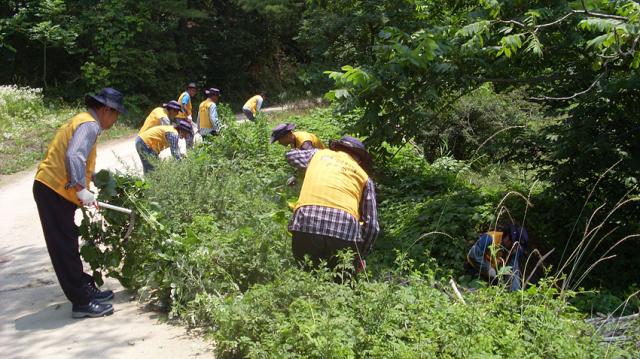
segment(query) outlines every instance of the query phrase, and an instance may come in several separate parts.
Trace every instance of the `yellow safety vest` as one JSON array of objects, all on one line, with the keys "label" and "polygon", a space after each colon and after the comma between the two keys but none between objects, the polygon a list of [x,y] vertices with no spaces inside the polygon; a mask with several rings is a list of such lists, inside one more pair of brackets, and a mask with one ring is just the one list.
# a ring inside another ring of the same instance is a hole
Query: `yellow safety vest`
[{"label": "yellow safety vest", "polygon": [[[192,107],[191,96],[186,106],[185,107],[187,112],[185,113],[181,111],[177,114],[176,118],[182,119],[186,119],[188,116],[192,114]],[[189,96],[189,94],[185,91],[180,95],[178,99],[178,103],[182,106],[182,101],[185,96]]]},{"label": "yellow safety vest", "polygon": [[202,102],[199,106],[199,124],[200,128],[213,128],[213,127],[209,114],[210,107],[215,103],[209,98],[206,99],[206,100]]},{"label": "yellow safety vest", "polygon": [[[494,249],[495,256],[493,256],[491,252],[491,248],[486,248],[484,255],[485,260],[490,263],[491,267],[497,270],[500,267],[504,266],[505,262],[505,252],[502,246],[502,242],[503,232],[494,231],[490,231],[486,233],[492,238],[492,245]],[[472,259],[467,256],[467,260],[474,268],[478,269],[476,264]]]},{"label": "yellow safety vest", "polygon": [[257,109],[258,100],[262,98],[260,95],[256,95],[252,97],[243,105],[243,108],[247,108],[251,110],[251,111],[254,115],[255,116],[258,110]]},{"label": "yellow safety vest", "polygon": [[329,207],[343,210],[351,214],[359,221],[360,217],[359,209],[362,193],[369,177],[366,173],[350,155],[345,152],[323,149],[314,154],[307,168],[299,199],[294,209],[309,205],[315,205]]},{"label": "yellow safety vest", "polygon": [[293,133],[295,140],[295,148],[300,149],[303,143],[307,141],[311,142],[313,147],[317,149],[323,149],[325,148],[323,144],[315,134],[310,133],[302,131],[295,131]]},{"label": "yellow safety vest", "polygon": [[172,132],[178,135],[178,131],[174,127],[169,125],[159,126],[153,127],[149,129],[143,133],[139,134],[139,136],[147,146],[153,150],[158,155],[161,151],[170,146],[169,142],[166,138],[166,133]]},{"label": "yellow safety vest", "polygon": [[[65,185],[70,181],[65,162],[66,154],[69,143],[76,129],[83,123],[93,121],[97,121],[87,112],[82,112],[72,118],[59,128],[54,138],[50,144],[44,159],[39,165],[35,176],[35,180],[39,181],[69,201],[77,205],[80,204],[74,188],[65,189]],[[95,168],[96,154],[96,144],[94,143],[86,163],[86,183],[88,187]]]},{"label": "yellow safety vest", "polygon": [[161,125],[160,118],[169,118],[168,112],[165,108],[161,107],[156,107],[147,117],[143,125],[137,134],[141,134],[150,128]]}]

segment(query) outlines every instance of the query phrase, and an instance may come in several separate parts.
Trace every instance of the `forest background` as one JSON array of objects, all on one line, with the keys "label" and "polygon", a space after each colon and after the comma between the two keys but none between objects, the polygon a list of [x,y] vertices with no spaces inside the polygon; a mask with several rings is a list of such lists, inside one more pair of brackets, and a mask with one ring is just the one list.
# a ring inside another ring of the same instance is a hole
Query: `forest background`
[{"label": "forest background", "polygon": [[[150,109],[177,96],[189,81],[222,89],[222,100],[237,111],[245,99],[260,90],[267,90],[273,103],[325,95],[333,104],[331,117],[340,119],[338,131],[363,137],[379,163],[379,176],[390,202],[381,202],[393,215],[383,228],[394,243],[382,241],[378,247],[391,255],[399,240],[412,260],[440,265],[450,273],[462,274],[466,243],[508,216],[528,226],[532,239],[531,246],[544,254],[554,250],[545,261],[562,289],[596,288],[604,295],[585,294],[584,310],[612,312],[626,300],[625,311],[638,307],[639,266],[637,236],[640,232],[638,180],[640,175],[639,76],[640,5],[634,1],[428,1],[422,0],[348,1],[240,0],[218,1],[5,1],[0,6],[0,83],[42,88],[46,101],[78,103],[84,94],[108,85],[122,90],[133,113],[124,119],[135,128]],[[416,240],[429,231],[451,233],[459,240]],[[393,167],[408,148],[420,157]],[[431,176],[434,168],[453,173],[454,177]],[[446,184],[462,180],[472,191]],[[394,167],[392,175],[384,168]]]}]

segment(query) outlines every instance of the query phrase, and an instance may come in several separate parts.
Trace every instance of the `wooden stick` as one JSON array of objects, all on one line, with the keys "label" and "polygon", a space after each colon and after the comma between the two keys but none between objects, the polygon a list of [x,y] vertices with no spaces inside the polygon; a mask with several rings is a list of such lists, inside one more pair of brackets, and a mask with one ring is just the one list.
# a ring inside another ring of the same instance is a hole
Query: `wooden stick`
[{"label": "wooden stick", "polygon": [[449,282],[454,291],[455,294],[457,298],[461,303],[466,305],[466,303],[457,286],[452,277]]}]

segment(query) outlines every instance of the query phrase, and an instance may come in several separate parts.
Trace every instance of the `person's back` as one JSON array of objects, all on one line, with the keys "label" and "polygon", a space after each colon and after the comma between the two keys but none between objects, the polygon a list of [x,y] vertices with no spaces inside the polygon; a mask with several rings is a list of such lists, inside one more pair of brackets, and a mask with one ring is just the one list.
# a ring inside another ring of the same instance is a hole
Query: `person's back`
[{"label": "person's back", "polygon": [[169,125],[169,123],[165,123],[162,119],[168,119],[168,114],[165,108],[161,107],[156,107],[147,117],[144,122],[138,133],[140,134],[153,127],[161,125]]},{"label": "person's back", "polygon": [[171,125],[164,126],[156,126],[149,129],[139,134],[139,136],[147,146],[153,150],[158,155],[161,151],[170,146],[170,144],[167,138],[167,133],[173,133],[178,134],[177,130]]},{"label": "person's back", "polygon": [[309,163],[306,172],[299,199],[295,207],[297,209],[303,206],[312,205],[323,206],[342,210],[352,215],[358,222],[360,218],[359,209],[359,204],[364,187],[369,177],[366,173],[350,155],[345,152],[324,149],[317,151]]},{"label": "person's back", "polygon": [[247,100],[243,106],[243,112],[249,121],[254,121],[255,117],[260,110],[266,97],[266,93],[262,92],[259,94],[254,96]]},{"label": "person's back", "polygon": [[320,140],[315,134],[303,131],[292,131],[295,139],[295,143],[294,148],[302,148],[302,145],[306,142],[310,142],[312,147],[318,149],[324,149],[325,147],[323,143]]},{"label": "person's back", "polygon": [[356,254],[354,258],[354,269],[364,267],[363,259],[370,249],[379,231],[374,185],[366,169],[370,169],[371,159],[362,142],[345,135],[341,140],[331,142],[330,149],[293,149],[286,154],[287,162],[298,169],[306,171],[299,199],[294,208],[294,213],[289,225],[289,230],[292,234],[292,248],[294,257],[303,264],[305,255],[310,256],[315,267],[323,260],[332,268],[337,264],[336,252],[343,249],[349,249]]}]

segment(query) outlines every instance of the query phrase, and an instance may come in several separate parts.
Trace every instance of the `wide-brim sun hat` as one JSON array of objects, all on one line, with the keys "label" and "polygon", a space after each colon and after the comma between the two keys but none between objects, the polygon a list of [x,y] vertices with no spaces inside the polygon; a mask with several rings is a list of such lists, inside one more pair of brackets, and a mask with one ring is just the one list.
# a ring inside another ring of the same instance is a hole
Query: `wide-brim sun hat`
[{"label": "wide-brim sun hat", "polygon": [[272,144],[280,138],[295,129],[296,125],[291,123],[283,123],[276,126],[272,129],[272,135],[271,133],[270,143]]},{"label": "wide-brim sun hat", "polygon": [[206,90],[205,89],[205,94],[210,96],[214,95],[216,96],[220,96],[220,90],[216,88],[210,88]]},{"label": "wide-brim sun hat", "polygon": [[85,96],[85,102],[91,101],[89,100],[92,99],[122,114],[126,114],[127,112],[126,108],[124,107],[123,100],[124,97],[122,93],[115,89],[108,87],[102,89],[98,94],[94,95],[90,94]]},{"label": "wide-brim sun hat", "polygon": [[176,125],[176,127],[177,129],[186,131],[192,134],[193,128],[191,124],[191,123],[185,120],[179,120]]},{"label": "wide-brim sun hat", "polygon": [[333,150],[343,150],[346,152],[356,155],[360,159],[362,163],[362,167],[368,172],[372,167],[373,163],[373,159],[366,149],[363,143],[357,139],[353,137],[347,135],[338,140],[331,140],[329,144],[329,148]]},{"label": "wide-brim sun hat", "polygon": [[180,105],[177,101],[173,100],[171,101],[169,101],[169,102],[162,105],[165,109],[171,109],[180,111],[181,110],[181,106]]}]

